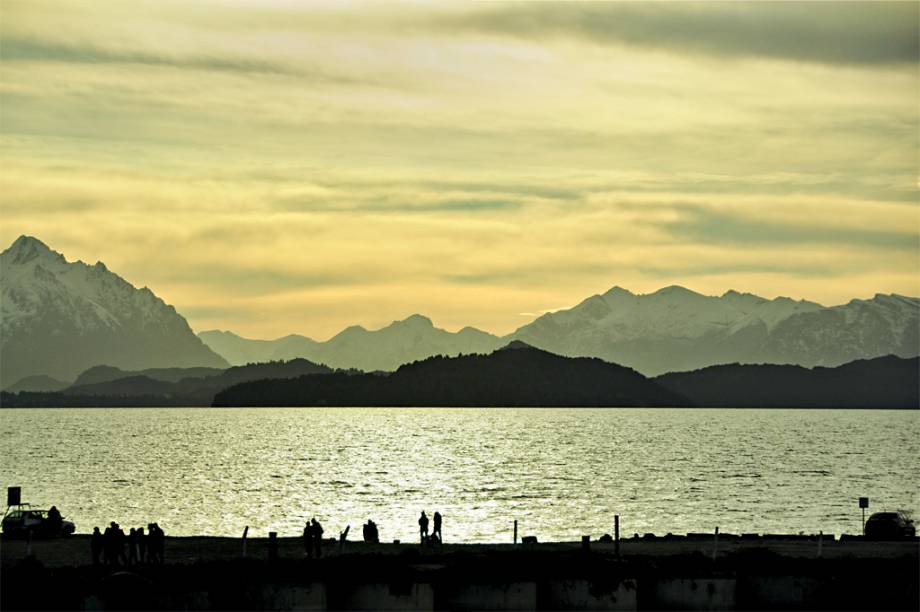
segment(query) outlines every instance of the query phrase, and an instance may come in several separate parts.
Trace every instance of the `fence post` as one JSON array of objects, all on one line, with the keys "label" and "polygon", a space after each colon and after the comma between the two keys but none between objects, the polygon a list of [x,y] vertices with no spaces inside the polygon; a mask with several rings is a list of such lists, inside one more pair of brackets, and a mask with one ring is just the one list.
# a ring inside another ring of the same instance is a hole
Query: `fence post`
[{"label": "fence post", "polygon": [[273,532],[269,532],[268,557],[269,562],[273,562],[277,560],[278,553],[277,532],[271,531]]},{"label": "fence post", "polygon": [[514,522],[513,541],[514,544],[517,544],[518,536],[518,522],[515,518]]}]

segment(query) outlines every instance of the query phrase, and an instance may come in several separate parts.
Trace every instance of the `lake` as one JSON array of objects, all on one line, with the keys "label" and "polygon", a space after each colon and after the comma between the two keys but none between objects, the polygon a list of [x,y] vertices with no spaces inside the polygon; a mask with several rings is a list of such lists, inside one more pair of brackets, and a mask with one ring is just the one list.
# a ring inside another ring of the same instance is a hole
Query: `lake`
[{"label": "lake", "polygon": [[812,533],[860,533],[862,522],[857,497],[869,496],[872,511],[906,509],[918,514],[920,474],[920,412],[852,410],[360,408],[168,409],[8,409],[1,411],[0,486],[22,485],[23,499],[44,509],[54,504],[85,533],[114,519],[126,528],[158,521],[168,535],[240,535],[247,524],[252,535],[265,536],[271,529],[283,536],[300,534],[305,520],[316,515],[330,537],[351,524],[351,539],[360,539],[362,522],[376,520],[382,540],[416,540],[418,513],[443,513],[445,542],[511,541],[513,519],[520,522],[520,535],[535,535],[542,540],[571,540],[613,532],[614,514],[620,514],[621,534],[709,532]]}]

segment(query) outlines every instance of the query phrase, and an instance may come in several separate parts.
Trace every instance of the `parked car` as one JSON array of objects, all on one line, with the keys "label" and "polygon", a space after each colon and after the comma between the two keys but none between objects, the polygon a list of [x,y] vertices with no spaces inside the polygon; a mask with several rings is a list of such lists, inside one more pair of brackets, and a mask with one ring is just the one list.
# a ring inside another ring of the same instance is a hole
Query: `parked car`
[{"label": "parked car", "polygon": [[865,538],[875,540],[894,540],[906,538],[911,538],[916,536],[916,529],[911,519],[902,513],[896,512],[879,512],[872,514],[866,522],[865,527]]},{"label": "parked car", "polygon": [[57,511],[34,509],[27,504],[20,504],[9,508],[2,520],[2,534],[7,537],[26,537],[30,533],[35,537],[59,537],[73,534],[75,530],[75,525],[72,521],[64,520]]}]

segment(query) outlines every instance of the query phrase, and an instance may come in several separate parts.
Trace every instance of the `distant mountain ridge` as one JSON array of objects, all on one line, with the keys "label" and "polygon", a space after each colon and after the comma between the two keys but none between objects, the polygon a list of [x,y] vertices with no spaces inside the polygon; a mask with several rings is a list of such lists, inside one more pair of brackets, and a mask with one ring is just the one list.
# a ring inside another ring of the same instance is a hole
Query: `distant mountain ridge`
[{"label": "distant mountain ridge", "polygon": [[891,356],[866,360],[858,360],[832,368],[818,367],[807,369],[800,366],[767,364],[753,365],[735,364],[712,366],[696,371],[664,374],[653,379],[658,384],[693,401],[696,405],[710,407],[821,408],[881,408],[914,409],[920,408],[920,358],[905,359]]},{"label": "distant mountain ridge", "polygon": [[459,354],[488,353],[502,345],[502,338],[468,327],[454,333],[435,327],[429,318],[416,314],[377,330],[368,330],[360,326],[350,326],[323,343],[302,336],[292,335],[273,341],[244,339],[230,332],[213,330],[199,333],[199,337],[216,352],[222,355],[231,363],[237,364],[300,357],[335,368],[354,368],[366,371],[394,370],[403,364],[437,355],[455,356]]},{"label": "distant mountain ridge", "polygon": [[725,363],[774,363],[806,366],[834,366],[858,359],[867,359],[891,354],[903,357],[920,355],[920,299],[896,295],[878,295],[868,300],[853,300],[846,304],[828,308],[812,302],[796,301],[782,297],[770,300],[758,296],[730,291],[719,297],[702,295],[679,286],[671,286],[647,295],[637,295],[619,287],[587,299],[571,309],[546,314],[517,330],[510,336],[559,354],[593,356],[632,367],[648,375],[689,370]]},{"label": "distant mountain ridge", "polygon": [[213,406],[506,406],[510,407],[597,406],[690,406],[685,398],[664,388],[631,369],[592,358],[567,358],[514,342],[488,355],[438,356],[404,365],[389,375],[358,374],[354,375],[333,374],[276,380],[259,380],[229,387],[215,396]]},{"label": "distant mountain ridge", "polygon": [[53,392],[33,391],[29,389],[16,396],[4,392],[2,404],[6,406],[158,406],[210,406],[216,393],[235,384],[257,380],[275,380],[309,375],[333,373],[332,369],[301,359],[262,363],[229,368],[225,370],[205,368],[164,368],[135,371],[126,371],[107,366],[97,366],[82,373],[73,385]]},{"label": "distant mountain ridge", "polygon": [[692,370],[723,363],[771,363],[800,365],[806,367],[829,366],[891,354],[906,358],[920,354],[920,299],[891,294],[829,307],[812,302],[781,297],[771,300],[730,290],[721,296],[707,296],[673,285],[650,294],[638,295],[619,287],[589,298],[572,308],[546,314],[502,338],[468,327],[454,334],[434,327],[430,320],[417,314],[373,332],[353,325],[324,343],[299,336],[288,336],[275,341],[248,340],[226,331],[203,331],[198,337],[232,363],[301,357],[336,367],[391,371],[406,363],[434,356],[490,352],[515,339],[560,355],[594,357],[628,366],[652,377],[667,372]]},{"label": "distant mountain ridge", "polygon": [[35,238],[22,235],[0,255],[0,387],[27,377],[41,375],[64,381],[72,380],[81,372],[92,366],[106,363],[129,369],[196,366],[224,368],[229,364],[195,336],[184,318],[147,288],[137,289],[99,262],[94,265],[69,261]]}]

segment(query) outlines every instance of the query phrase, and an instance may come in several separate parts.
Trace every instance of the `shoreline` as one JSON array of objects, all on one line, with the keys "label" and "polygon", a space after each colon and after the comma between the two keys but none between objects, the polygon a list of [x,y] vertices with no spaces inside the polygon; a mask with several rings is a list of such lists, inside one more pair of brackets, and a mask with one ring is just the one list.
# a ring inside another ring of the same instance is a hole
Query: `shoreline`
[{"label": "shoreline", "polygon": [[[920,558],[920,537],[892,541],[870,540],[854,535],[743,534],[719,533],[717,539],[713,533],[693,533],[684,535],[644,536],[619,539],[620,557],[666,558],[675,556],[701,554],[708,557],[723,558],[749,551],[766,551],[787,559],[842,558],[865,559],[880,559],[904,557]],[[446,543],[439,545],[421,545],[417,542],[381,543],[368,543],[358,540],[347,540],[342,547],[334,538],[326,538],[323,547],[325,558],[353,555],[389,556],[409,553],[421,557],[452,555],[504,554],[517,551],[555,554],[583,551],[583,543],[579,541],[539,542],[535,544],[493,543]],[[239,537],[217,536],[167,536],[165,540],[167,564],[190,564],[243,559],[243,539]],[[62,538],[35,540],[31,544],[33,557],[47,567],[91,567],[90,534],[75,534]],[[0,547],[0,568],[10,568],[25,559],[28,544],[25,540],[4,538]],[[277,541],[277,558],[295,561],[304,560],[302,536],[278,536]],[[246,539],[247,558],[251,560],[268,560],[270,538],[251,536]],[[615,555],[617,543],[590,540],[589,552],[603,556]]]},{"label": "shoreline", "polygon": [[558,542],[541,544],[448,544],[422,547],[418,544],[366,544],[358,541],[325,545],[322,559],[305,559],[301,537],[277,538],[277,554],[271,554],[269,538],[249,538],[246,558],[242,558],[242,538],[166,537],[165,564],[124,567],[94,567],[89,564],[89,536],[33,542],[34,559],[24,559],[25,541],[4,540],[2,609],[226,610],[233,609],[320,610],[594,610],[915,609],[920,578],[917,538],[890,543],[852,539],[815,541],[780,534],[757,540],[725,537],[713,555],[715,542],[691,537],[622,540],[618,556],[615,543]]}]

